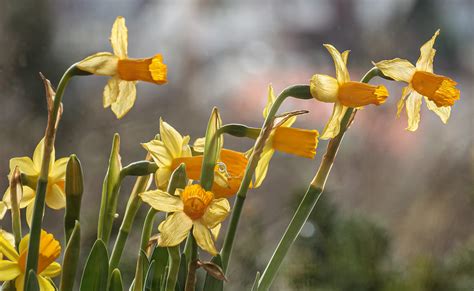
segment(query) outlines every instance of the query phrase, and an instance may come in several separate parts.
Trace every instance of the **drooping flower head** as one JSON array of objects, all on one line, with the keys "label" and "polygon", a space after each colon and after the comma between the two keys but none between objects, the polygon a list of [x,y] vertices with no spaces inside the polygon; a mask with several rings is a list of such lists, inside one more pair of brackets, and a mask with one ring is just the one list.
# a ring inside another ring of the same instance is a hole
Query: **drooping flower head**
[{"label": "drooping flower head", "polygon": [[128,57],[128,31],[123,17],[118,16],[113,25],[110,40],[114,53],[101,52],[88,57],[78,63],[77,67],[82,70],[97,75],[111,76],[103,92],[103,102],[104,108],[111,106],[112,111],[116,114],[117,118],[121,118],[133,107],[136,97],[136,81],[144,81],[159,84],[163,84],[167,82],[167,67],[163,62],[162,56],[158,54],[151,58],[141,59],[133,59]]},{"label": "drooping flower head", "polygon": [[385,75],[397,81],[402,81],[409,84],[403,89],[401,98],[398,103],[397,116],[399,116],[405,104],[408,118],[408,125],[407,130],[411,131],[415,131],[418,127],[420,120],[420,115],[422,100],[424,96],[427,108],[439,116],[443,123],[446,123],[449,119],[451,108],[460,97],[460,91],[455,87],[457,83],[449,77],[438,75],[433,73],[433,62],[436,51],[433,47],[435,41],[439,33],[438,29],[431,39],[426,42],[420,49],[420,56],[415,66],[407,60],[398,58],[390,60],[384,60],[373,64]]},{"label": "drooping flower head", "polygon": [[[26,266],[26,262],[28,251],[29,235],[26,235],[21,241],[19,245],[19,252],[16,251],[14,246],[10,240],[2,234],[0,236],[0,251],[4,257],[0,259],[0,281],[15,281],[15,287],[17,291],[24,291],[24,283]],[[48,279],[58,276],[61,272],[61,268],[60,264],[54,261],[60,256],[61,248],[59,243],[52,235],[42,230],[40,238],[37,275],[37,280],[41,291],[42,290],[55,290],[55,288]]]},{"label": "drooping flower head", "polygon": [[[55,161],[55,151],[53,147],[50,161],[48,179],[48,184],[45,197],[47,206],[53,209],[61,209],[65,207],[65,178],[67,163],[70,158],[62,158]],[[44,139],[42,139],[36,147],[33,155],[33,159],[26,157],[12,158],[10,161],[10,176],[17,166],[22,174],[23,173],[33,179],[35,186],[41,170],[41,164],[43,159],[44,143]],[[31,224],[31,220],[33,212],[34,202],[36,190],[24,185],[23,186],[23,195],[19,204],[20,208],[26,208],[26,217],[28,224]],[[4,204],[9,208],[11,207],[10,188],[8,188],[5,193],[3,199]]]},{"label": "drooping flower head", "polygon": [[[258,164],[255,170],[255,180],[252,186],[256,188],[261,185],[267,173],[270,161],[275,151],[275,150],[298,156],[312,159],[316,154],[316,150],[318,143],[318,138],[319,134],[317,130],[310,130],[295,128],[291,128],[292,124],[296,121],[296,116],[292,116],[281,125],[272,130],[263,150]],[[268,99],[267,104],[263,111],[263,117],[266,118],[276,98],[274,94],[271,84],[268,89]]]},{"label": "drooping flower head", "polygon": [[335,62],[336,78],[325,75],[317,74],[313,76],[310,82],[311,93],[314,98],[323,102],[334,103],[333,111],[329,121],[326,125],[321,136],[322,139],[327,139],[335,137],[340,131],[340,124],[344,115],[349,107],[355,108],[365,106],[371,104],[378,105],[383,104],[388,96],[388,92],[384,85],[375,86],[360,82],[351,81],[349,73],[347,69],[347,62],[349,51],[345,51],[341,54],[334,46],[325,43],[325,47],[329,52]]},{"label": "drooping flower head", "polygon": [[160,234],[158,241],[158,245],[166,247],[179,245],[188,235],[191,230],[194,237],[199,247],[214,256],[218,253],[215,247],[214,241],[217,237],[221,222],[227,217],[230,207],[228,200],[224,198],[214,199],[214,194],[210,191],[206,191],[198,184],[187,186],[183,189],[178,189],[174,195],[160,190],[149,191],[139,194],[143,201],[147,203],[156,210],[170,213],[166,219],[158,227]]}]

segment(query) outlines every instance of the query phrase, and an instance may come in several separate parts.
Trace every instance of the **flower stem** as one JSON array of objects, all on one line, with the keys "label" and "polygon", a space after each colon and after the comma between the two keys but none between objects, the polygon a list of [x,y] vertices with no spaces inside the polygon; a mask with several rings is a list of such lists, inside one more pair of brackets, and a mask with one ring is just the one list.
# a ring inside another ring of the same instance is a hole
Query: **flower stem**
[{"label": "flower stem", "polygon": [[[260,278],[258,290],[268,290],[276,275],[281,264],[287,253],[299,234],[301,230],[322,194],[328,177],[337,153],[345,133],[351,124],[355,116],[356,110],[350,107],[345,114],[341,122],[341,131],[337,136],[330,140],[325,154],[322,160],[319,168],[314,178],[299,205],[292,219],[270,260]],[[373,68],[364,76],[361,82],[368,83],[371,79],[379,74],[378,69]]]},{"label": "flower stem", "polygon": [[[48,120],[45,134],[44,145],[44,153],[39,176],[37,184],[36,191],[31,229],[30,230],[30,238],[29,242],[25,273],[28,274],[32,271],[36,273],[38,265],[38,257],[40,237],[47,185],[48,181],[49,167],[51,157],[51,153],[54,146],[55,136],[57,127],[57,123],[61,106],[61,102],[66,86],[72,77],[75,75],[81,74],[80,70],[76,68],[75,64],[66,70],[59,83],[52,106],[53,107],[48,109]],[[28,276],[25,276],[25,285],[26,285]]]},{"label": "flower stem", "polygon": [[309,86],[305,85],[295,85],[287,88],[281,92],[274,102],[263,124],[262,129],[255,143],[254,149],[247,165],[242,182],[238,191],[237,196],[232,213],[228,229],[221,252],[222,260],[222,266],[225,273],[229,262],[238,225],[240,217],[248,190],[262,151],[266,141],[273,127],[273,122],[276,114],[281,105],[286,98],[292,96],[301,99],[312,99],[310,92]]},{"label": "flower stem", "polygon": [[185,291],[193,291],[195,290],[196,278],[196,272],[198,267],[197,262],[197,245],[193,235],[189,235],[188,237],[191,244],[191,255],[190,262],[188,268],[188,272],[186,281],[185,286]]}]

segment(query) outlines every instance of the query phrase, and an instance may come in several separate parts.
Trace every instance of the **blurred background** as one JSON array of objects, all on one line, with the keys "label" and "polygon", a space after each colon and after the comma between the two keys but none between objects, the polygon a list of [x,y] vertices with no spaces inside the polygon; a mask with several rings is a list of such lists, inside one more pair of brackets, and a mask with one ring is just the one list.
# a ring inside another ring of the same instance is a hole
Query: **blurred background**
[{"label": "blurred background", "polygon": [[[387,103],[377,108],[370,106],[360,112],[345,139],[328,182],[326,191],[285,262],[272,290],[474,290],[474,194],[473,99],[474,47],[473,22],[474,2],[470,0],[360,0],[233,1],[215,0],[184,1],[66,0],[34,0],[28,1],[1,1],[0,6],[0,174],[0,189],[7,189],[8,159],[18,156],[30,156],[44,132],[46,113],[44,91],[38,72],[43,72],[55,85],[67,67],[92,53],[111,50],[108,40],[115,16],[122,15],[127,19],[130,57],[148,57],[162,52],[169,74],[169,83],[163,86],[139,83],[136,105],[124,119],[118,121],[111,111],[102,109],[102,91],[107,79],[103,77],[76,77],[68,86],[64,100],[64,114],[57,137],[56,156],[63,157],[76,152],[84,168],[86,187],[83,205],[82,223],[85,257],[95,237],[102,181],[105,174],[113,133],[121,134],[121,156],[124,165],[146,157],[141,144],[157,135],[160,116],[183,134],[189,134],[193,139],[203,136],[212,106],[218,106],[225,123],[237,122],[259,127],[263,120],[261,113],[266,101],[268,83],[272,83],[277,92],[294,83],[307,83],[314,73],[334,75],[333,61],[321,44],[332,43],[340,50],[350,49],[349,70],[354,80],[360,79],[371,66],[371,61],[400,57],[416,62],[421,45],[440,27],[441,33],[436,43],[435,72],[451,77],[459,83],[462,99],[454,105],[450,121],[446,126],[423,105],[421,125],[416,133],[405,131],[407,116],[395,119],[396,105],[403,86],[378,79],[389,88],[391,95]],[[261,188],[250,192],[245,205],[229,273],[228,290],[248,290],[257,271],[262,271],[314,174],[327,144],[321,141],[314,161],[277,153],[272,161],[268,177]],[[295,126],[322,130],[333,106],[313,101],[289,101],[282,110],[309,109],[311,113],[299,118]],[[147,209],[142,206],[122,260],[122,268],[131,274],[124,278],[128,285],[134,270],[141,225]],[[62,233],[62,211],[47,210],[44,227],[58,235]],[[251,141],[226,137],[226,147],[244,151],[252,145]],[[134,181],[130,178],[122,188],[121,195],[124,207]],[[7,219],[1,222],[2,228],[11,230]]]}]

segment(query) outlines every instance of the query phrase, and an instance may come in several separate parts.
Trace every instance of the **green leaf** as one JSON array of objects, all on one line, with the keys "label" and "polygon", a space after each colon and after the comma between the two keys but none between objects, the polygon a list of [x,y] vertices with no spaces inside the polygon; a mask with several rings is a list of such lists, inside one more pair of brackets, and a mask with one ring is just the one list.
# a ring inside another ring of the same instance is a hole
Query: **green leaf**
[{"label": "green leaf", "polygon": [[152,284],[154,272],[156,265],[155,261],[151,261],[146,274],[144,282],[143,291],[150,291],[155,290],[157,289],[152,289]]},{"label": "green leaf", "polygon": [[185,287],[188,266],[186,262],[186,257],[184,253],[181,256],[179,268],[178,277],[178,282],[177,282],[175,290],[180,291],[184,291]]},{"label": "green leaf", "polygon": [[80,223],[76,219],[75,225],[68,242],[65,250],[63,262],[64,262],[61,275],[60,291],[66,291],[73,290],[74,286],[75,278],[77,272],[77,268],[79,259],[80,249],[80,237],[81,239],[80,230]]},{"label": "green leaf", "polygon": [[[66,241],[67,245],[74,229],[77,221],[79,221],[80,217],[81,202],[83,193],[83,179],[82,168],[80,162],[75,155],[71,155],[68,161],[66,171],[65,189],[66,197],[66,204],[64,220],[65,231]],[[71,289],[65,289],[68,290],[73,290]]]},{"label": "green leaf", "polygon": [[[210,291],[222,291],[223,289],[223,280],[219,280],[214,277],[208,273],[207,272],[203,290]],[[218,266],[222,269],[222,261],[220,256],[218,253],[218,255],[212,258],[211,262]]]},{"label": "green leaf", "polygon": [[218,129],[222,126],[222,122],[217,108],[213,108],[208,124],[206,132],[205,141],[205,146],[203,156],[203,167],[201,173],[200,181],[201,185],[204,189],[209,190],[212,188],[214,177],[214,172],[216,161],[218,157],[223,144],[223,139],[220,135],[216,135]]},{"label": "green leaf", "polygon": [[137,265],[136,276],[134,280],[134,285],[133,290],[136,291],[142,291],[144,284],[144,279],[150,263],[145,252],[142,250],[140,250],[139,260]]},{"label": "green leaf", "polygon": [[35,272],[32,270],[30,270],[28,274],[28,277],[26,283],[25,290],[28,291],[39,291],[39,286]]},{"label": "green leaf", "polygon": [[119,269],[115,268],[117,269],[114,269],[111,275],[111,279],[110,284],[109,291],[123,291],[123,288],[122,277]]},{"label": "green leaf", "polygon": [[169,266],[168,273],[166,283],[166,289],[167,291],[171,291],[175,290],[176,283],[179,275],[180,261],[180,251],[179,246],[174,246],[176,247],[169,247],[167,248],[168,254],[168,268]]},{"label": "green leaf", "polygon": [[94,244],[87,260],[81,280],[80,291],[102,291],[107,289],[109,267],[108,264],[108,256],[106,246],[102,240],[98,239]]},{"label": "green leaf", "polygon": [[260,272],[257,272],[256,275],[251,291],[258,291],[258,284],[260,277],[261,273],[260,275]]},{"label": "green leaf", "polygon": [[155,262],[155,267],[152,280],[152,290],[157,290],[160,288],[161,284],[161,278],[162,278],[168,263],[168,253],[167,249],[162,247],[156,246],[152,254],[151,258],[152,262]]}]

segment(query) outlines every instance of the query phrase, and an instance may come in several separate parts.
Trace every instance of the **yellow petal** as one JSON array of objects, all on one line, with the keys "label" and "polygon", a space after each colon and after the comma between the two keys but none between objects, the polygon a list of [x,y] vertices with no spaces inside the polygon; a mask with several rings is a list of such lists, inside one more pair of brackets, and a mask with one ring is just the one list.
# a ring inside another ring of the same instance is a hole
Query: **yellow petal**
[{"label": "yellow petal", "polygon": [[165,122],[160,118],[160,135],[163,142],[165,146],[172,158],[176,158],[181,157],[181,155],[183,144],[183,138],[179,132],[170,125],[169,124]]},{"label": "yellow petal", "polygon": [[450,116],[451,108],[451,106],[438,107],[434,102],[430,100],[426,97],[424,97],[426,103],[429,110],[433,111],[435,114],[439,116],[442,121],[442,122],[446,124]]},{"label": "yellow petal", "polygon": [[24,291],[24,284],[25,276],[23,273],[19,275],[15,280],[15,287],[16,291]]},{"label": "yellow petal", "polygon": [[59,263],[55,262],[53,262],[45,268],[41,273],[40,275],[52,278],[57,276],[60,275],[61,271],[61,267]]},{"label": "yellow petal", "polygon": [[416,69],[408,60],[397,58],[390,60],[383,60],[377,63],[373,63],[384,75],[393,79],[397,81],[401,81],[409,83]]},{"label": "yellow petal", "polygon": [[18,277],[21,273],[20,267],[19,266],[17,262],[15,262],[4,260],[0,260],[0,281],[9,281],[14,279]]},{"label": "yellow petal", "polygon": [[274,94],[274,91],[272,86],[271,83],[268,87],[267,103],[263,111],[263,117],[266,118],[276,98]]},{"label": "yellow petal", "polygon": [[25,214],[27,225],[31,227],[32,220],[34,207],[34,203],[31,203],[27,205],[26,210],[26,214]]},{"label": "yellow petal", "polygon": [[438,29],[432,37],[432,38],[425,43],[420,49],[420,56],[416,64],[417,69],[422,71],[433,72],[433,61],[436,51],[433,47],[434,43],[436,39],[439,34],[440,30]]},{"label": "yellow petal", "polygon": [[212,235],[215,241],[216,240],[217,240],[219,235],[222,224],[219,224],[210,230]]},{"label": "yellow petal", "polygon": [[204,151],[205,141],[205,137],[200,138],[196,139],[193,145],[193,150],[196,152],[203,153]]},{"label": "yellow petal", "polygon": [[134,104],[136,99],[136,87],[135,82],[131,81],[125,81],[121,80],[119,83],[119,93],[115,102],[111,104],[111,108],[114,113],[119,120],[124,116],[130,111]]},{"label": "yellow petal", "polygon": [[212,229],[225,220],[225,219],[229,213],[230,209],[230,204],[226,198],[220,198],[218,199],[214,199],[211,203],[207,208],[205,213],[201,218],[201,222],[208,228]]},{"label": "yellow petal", "polygon": [[90,56],[84,59],[77,64],[76,67],[83,71],[88,72],[92,74],[106,76],[114,76],[117,74],[117,70],[119,58],[108,52],[101,52]]},{"label": "yellow petal", "polygon": [[56,290],[50,281],[44,277],[40,275],[37,275],[37,279],[40,290],[41,291],[54,291]]},{"label": "yellow petal", "polygon": [[[6,204],[4,203],[6,202],[0,201],[0,219],[1,221],[4,217],[6,213],[8,208]],[[1,232],[1,228],[0,230]],[[1,260],[1,256],[0,258]]]},{"label": "yellow petal", "polygon": [[65,207],[66,199],[66,197],[63,189],[57,184],[52,184],[54,185],[48,186],[48,190],[46,194],[46,198],[45,198],[47,206],[51,208],[56,210],[61,209]]},{"label": "yellow petal", "polygon": [[260,159],[255,170],[255,179],[253,185],[254,189],[260,186],[265,178],[268,170],[269,164],[274,152],[274,150],[270,148],[263,151],[261,155]]},{"label": "yellow petal", "polygon": [[64,180],[65,179],[66,171],[67,164],[69,160],[69,158],[63,158],[56,160],[53,165],[52,169],[50,169],[50,172],[49,176],[52,181]]},{"label": "yellow petal", "polygon": [[162,189],[166,188],[165,186],[168,184],[170,177],[172,173],[171,169],[167,167],[162,167],[164,168],[158,168],[158,169],[155,174],[155,180],[157,185]]},{"label": "yellow petal", "polygon": [[406,129],[410,131],[416,131],[418,127],[418,125],[420,121],[420,113],[422,101],[422,96],[414,90],[407,98],[405,104],[406,102],[406,110],[408,118],[408,126]]},{"label": "yellow petal", "polygon": [[187,236],[189,232],[193,225],[193,221],[183,212],[175,212],[167,217],[166,220],[161,223],[158,228],[160,235],[158,241],[158,245],[164,247],[171,246],[175,246],[181,243]]},{"label": "yellow petal", "polygon": [[[23,186],[22,190],[23,194],[20,201],[20,208],[23,208],[30,204],[34,202],[35,195],[35,191],[27,186]],[[9,210],[11,206],[10,189],[9,186],[4,194],[3,201]]]},{"label": "yellow petal", "polygon": [[39,175],[40,170],[41,169],[36,167],[31,158],[27,157],[17,157],[19,158],[14,158],[10,159],[9,165],[10,167],[10,171],[13,172],[16,166],[17,167],[18,165],[19,170],[23,173],[30,176],[35,176]]},{"label": "yellow petal", "polygon": [[13,261],[17,261],[19,256],[18,252],[15,250],[14,246],[10,240],[12,239],[2,231],[2,233],[0,236],[0,252],[4,255],[10,260]]},{"label": "yellow petal", "polygon": [[404,107],[405,103],[405,101],[408,96],[413,90],[411,87],[407,86],[402,89],[402,95],[397,104],[397,117],[400,117],[401,112]]},{"label": "yellow petal", "polygon": [[340,125],[343,118],[348,108],[348,107],[344,106],[338,102],[334,104],[334,106],[332,114],[322,133],[320,138],[325,140],[328,139],[333,138],[339,134],[340,130]]},{"label": "yellow petal", "polygon": [[341,55],[343,60],[347,67],[348,58],[350,51],[351,50],[348,50],[344,51]]},{"label": "yellow petal", "polygon": [[107,85],[104,87],[103,96],[103,107],[106,108],[110,106],[111,104],[115,103],[119,94],[119,86],[120,80],[116,77],[111,77],[108,81]]},{"label": "yellow petal", "polygon": [[349,73],[346,66],[347,56],[346,57],[345,56],[346,60],[345,62],[344,59],[337,49],[333,46],[329,44],[324,44],[324,46],[329,52],[332,57],[335,64],[336,76],[336,78],[339,84],[341,84],[350,81],[350,78]]},{"label": "yellow petal", "polygon": [[142,200],[158,211],[167,212],[175,212],[183,210],[183,204],[181,199],[166,192],[159,190],[152,190],[154,191],[149,191],[139,194]]},{"label": "yellow petal", "polygon": [[157,140],[153,140],[147,143],[142,143],[142,145],[150,154],[155,163],[160,167],[168,167],[172,165],[173,159],[166,147],[163,141]]},{"label": "yellow petal", "polygon": [[125,18],[121,16],[118,16],[115,21],[112,28],[110,39],[111,45],[113,49],[115,55],[122,59],[128,57],[128,48],[127,50],[128,42],[128,30],[125,23]]},{"label": "yellow petal", "polygon": [[215,247],[214,242],[212,238],[210,230],[205,226],[199,222],[197,221],[196,221],[193,226],[193,235],[199,247],[214,256],[218,253]]},{"label": "yellow petal", "polygon": [[311,78],[310,83],[310,87],[311,95],[316,99],[323,102],[333,103],[337,101],[339,86],[338,80],[330,76],[317,74]]}]

